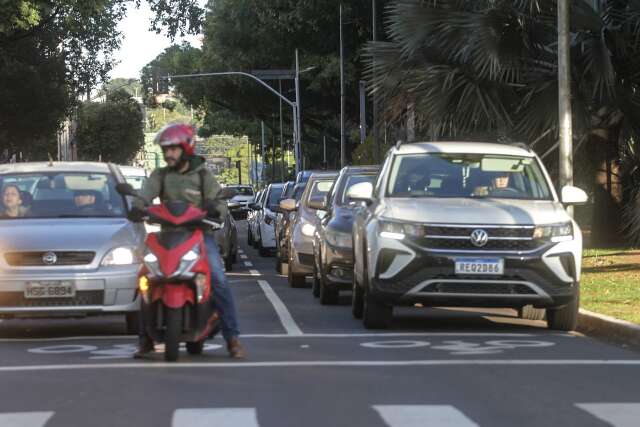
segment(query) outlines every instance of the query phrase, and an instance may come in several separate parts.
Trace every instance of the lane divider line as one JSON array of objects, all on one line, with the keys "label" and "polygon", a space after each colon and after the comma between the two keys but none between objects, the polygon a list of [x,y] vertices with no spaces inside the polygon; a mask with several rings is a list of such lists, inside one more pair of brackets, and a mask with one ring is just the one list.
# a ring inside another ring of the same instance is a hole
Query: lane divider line
[{"label": "lane divider line", "polygon": [[172,419],[172,427],[208,427],[212,426],[221,427],[235,427],[239,426],[254,427],[259,427],[256,411],[254,408],[204,408],[200,409],[181,409],[175,410]]},{"label": "lane divider line", "polygon": [[502,359],[480,359],[470,360],[432,359],[430,360],[381,361],[364,360],[344,361],[282,361],[260,362],[195,362],[173,363],[160,362],[118,363],[91,364],[87,363],[73,364],[4,366],[0,367],[0,372],[23,372],[63,370],[90,370],[113,369],[171,369],[236,368],[274,368],[315,367],[411,367],[474,366],[613,366],[640,367],[640,360],[624,359],[610,360],[590,359],[518,359],[514,360]]},{"label": "lane divider line", "polygon": [[253,276],[261,276],[261,273],[257,270],[249,270],[250,275]]},{"label": "lane divider line", "polygon": [[469,419],[466,415],[456,408],[450,405],[375,405],[374,408],[389,427],[411,427],[434,426],[459,427],[480,427],[476,423]]},{"label": "lane divider line", "polygon": [[273,306],[287,334],[291,336],[302,336],[303,332],[297,324],[282,300],[278,296],[266,280],[258,280],[258,284],[262,289],[266,296]]},{"label": "lane divider line", "polygon": [[244,254],[240,255],[240,258],[244,260],[247,260],[248,258],[248,256],[246,255],[242,255]]},{"label": "lane divider line", "polygon": [[245,267],[253,267],[253,263],[249,261],[245,261],[244,264]]}]

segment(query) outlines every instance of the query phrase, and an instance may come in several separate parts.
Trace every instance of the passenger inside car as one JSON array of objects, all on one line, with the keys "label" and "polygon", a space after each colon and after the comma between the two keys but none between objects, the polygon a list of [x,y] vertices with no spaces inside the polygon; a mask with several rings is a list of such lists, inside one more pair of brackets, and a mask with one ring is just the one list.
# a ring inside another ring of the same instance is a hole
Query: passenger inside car
[{"label": "passenger inside car", "polygon": [[3,190],[3,210],[2,215],[9,218],[15,218],[24,217],[26,214],[28,209],[24,206],[23,207],[23,202],[21,192],[18,186],[10,184],[5,186]]},{"label": "passenger inside car", "polygon": [[74,202],[76,207],[81,214],[85,215],[104,214],[105,212],[105,208],[102,195],[100,192],[92,190],[78,190],[74,192]]}]

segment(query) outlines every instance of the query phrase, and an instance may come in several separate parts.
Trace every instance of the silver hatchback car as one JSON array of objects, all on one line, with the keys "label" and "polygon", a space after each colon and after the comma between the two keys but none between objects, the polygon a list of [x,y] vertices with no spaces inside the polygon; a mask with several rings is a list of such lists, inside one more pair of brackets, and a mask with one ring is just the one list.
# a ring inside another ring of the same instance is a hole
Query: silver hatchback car
[{"label": "silver hatchback car", "polygon": [[115,185],[126,181],[116,166],[100,163],[73,162],[69,163],[25,163],[0,166],[0,188],[2,192],[0,213],[0,317],[52,317],[81,316],[111,313],[127,314],[127,331],[134,332],[137,326],[136,318],[139,302],[136,294],[138,269],[145,236],[144,225],[131,223],[127,218],[127,201],[115,191]]}]

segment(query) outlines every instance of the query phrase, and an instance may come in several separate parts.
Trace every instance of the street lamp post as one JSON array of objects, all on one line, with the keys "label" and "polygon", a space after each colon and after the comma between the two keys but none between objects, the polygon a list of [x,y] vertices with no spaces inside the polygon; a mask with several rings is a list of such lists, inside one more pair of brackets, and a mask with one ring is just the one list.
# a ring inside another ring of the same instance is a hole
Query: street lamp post
[{"label": "street lamp post", "polygon": [[569,20],[570,4],[570,0],[560,0],[557,2],[558,12],[558,72],[560,145],[559,154],[559,181],[560,187],[573,184],[572,116],[571,95],[570,65]]},{"label": "street lamp post", "polygon": [[344,65],[344,51],[343,28],[343,5],[341,1],[339,9],[340,19],[339,18],[340,26],[339,32],[340,34],[340,93],[341,91],[340,100],[340,125],[341,129],[340,138],[340,150],[341,168],[346,167],[346,153],[345,116],[345,83],[344,72],[345,74]]}]

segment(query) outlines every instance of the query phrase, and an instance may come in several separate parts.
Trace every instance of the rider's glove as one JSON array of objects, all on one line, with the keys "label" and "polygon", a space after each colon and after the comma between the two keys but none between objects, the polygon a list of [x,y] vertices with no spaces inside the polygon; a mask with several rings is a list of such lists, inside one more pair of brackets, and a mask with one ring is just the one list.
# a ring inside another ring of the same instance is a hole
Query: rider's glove
[{"label": "rider's glove", "polygon": [[133,222],[142,222],[146,214],[145,210],[136,206],[135,206],[130,209],[130,210],[127,216],[128,219]]}]

